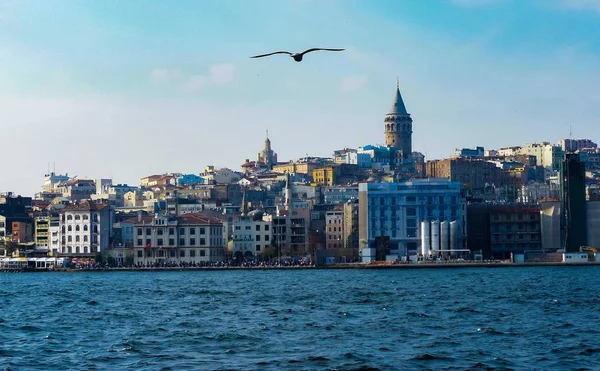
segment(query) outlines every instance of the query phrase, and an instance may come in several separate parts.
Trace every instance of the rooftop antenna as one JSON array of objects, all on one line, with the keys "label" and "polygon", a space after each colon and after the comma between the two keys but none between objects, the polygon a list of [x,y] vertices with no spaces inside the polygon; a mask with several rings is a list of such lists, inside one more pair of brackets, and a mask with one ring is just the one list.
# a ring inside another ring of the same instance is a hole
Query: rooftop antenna
[{"label": "rooftop antenna", "polygon": [[569,138],[572,139],[572,125],[570,125],[569,128]]}]

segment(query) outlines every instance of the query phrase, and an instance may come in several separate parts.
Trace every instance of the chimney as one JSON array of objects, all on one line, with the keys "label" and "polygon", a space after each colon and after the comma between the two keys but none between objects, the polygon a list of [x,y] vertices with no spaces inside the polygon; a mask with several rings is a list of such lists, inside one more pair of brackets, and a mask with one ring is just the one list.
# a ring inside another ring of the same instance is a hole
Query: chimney
[{"label": "chimney", "polygon": [[140,222],[142,221],[142,212],[140,211],[138,211],[137,216],[137,221]]}]

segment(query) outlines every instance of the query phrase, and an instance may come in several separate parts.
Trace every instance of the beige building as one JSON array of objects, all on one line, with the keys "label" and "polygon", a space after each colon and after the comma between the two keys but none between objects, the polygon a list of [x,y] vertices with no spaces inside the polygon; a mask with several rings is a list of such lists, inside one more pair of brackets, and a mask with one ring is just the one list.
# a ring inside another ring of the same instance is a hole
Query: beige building
[{"label": "beige building", "polygon": [[134,264],[145,265],[159,263],[195,263],[224,261],[225,257],[225,245],[222,220],[195,213],[190,213],[174,217],[157,214],[153,216],[144,217],[140,215],[134,221],[134,231],[133,242]]},{"label": "beige building", "polygon": [[502,170],[494,164],[486,161],[461,158],[448,159],[427,161],[426,166],[426,176],[430,178],[445,178],[452,181],[457,181],[470,189],[483,189],[486,184],[500,186]]},{"label": "beige building", "polygon": [[343,228],[344,213],[342,208],[335,208],[335,210],[327,211],[325,217],[325,227],[326,247],[327,249],[336,248],[342,248],[344,243],[343,238],[344,235]]},{"label": "beige building", "polygon": [[313,157],[305,157],[297,161],[293,161],[286,163],[279,163],[273,166],[273,172],[284,174],[286,173],[299,174],[306,174],[312,176],[314,170],[325,166],[333,162],[329,159]]}]

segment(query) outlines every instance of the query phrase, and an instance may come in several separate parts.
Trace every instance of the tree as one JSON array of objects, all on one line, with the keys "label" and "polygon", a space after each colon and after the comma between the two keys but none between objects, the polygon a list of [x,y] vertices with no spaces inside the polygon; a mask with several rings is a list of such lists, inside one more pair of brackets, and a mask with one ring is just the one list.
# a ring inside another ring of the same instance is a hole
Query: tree
[{"label": "tree", "polygon": [[263,259],[264,260],[269,260],[276,256],[276,248],[271,246],[272,247],[267,247],[262,251],[261,256]]},{"label": "tree", "polygon": [[12,256],[12,255],[15,251],[19,249],[19,244],[15,242],[10,240],[6,240],[4,243],[4,246],[6,251],[6,255],[8,256]]}]

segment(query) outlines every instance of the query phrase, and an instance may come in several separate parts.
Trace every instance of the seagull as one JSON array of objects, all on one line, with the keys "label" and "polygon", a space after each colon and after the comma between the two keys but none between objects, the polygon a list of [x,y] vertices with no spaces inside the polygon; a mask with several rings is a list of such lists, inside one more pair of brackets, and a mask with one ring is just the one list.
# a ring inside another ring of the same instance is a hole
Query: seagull
[{"label": "seagull", "polygon": [[310,52],[315,51],[343,51],[346,49],[342,49],[320,48],[312,48],[300,53],[293,53],[286,51],[279,51],[266,54],[258,55],[250,57],[251,58],[259,58],[269,56],[276,54],[287,54],[291,57],[297,62],[301,62],[303,58],[304,55]]}]

